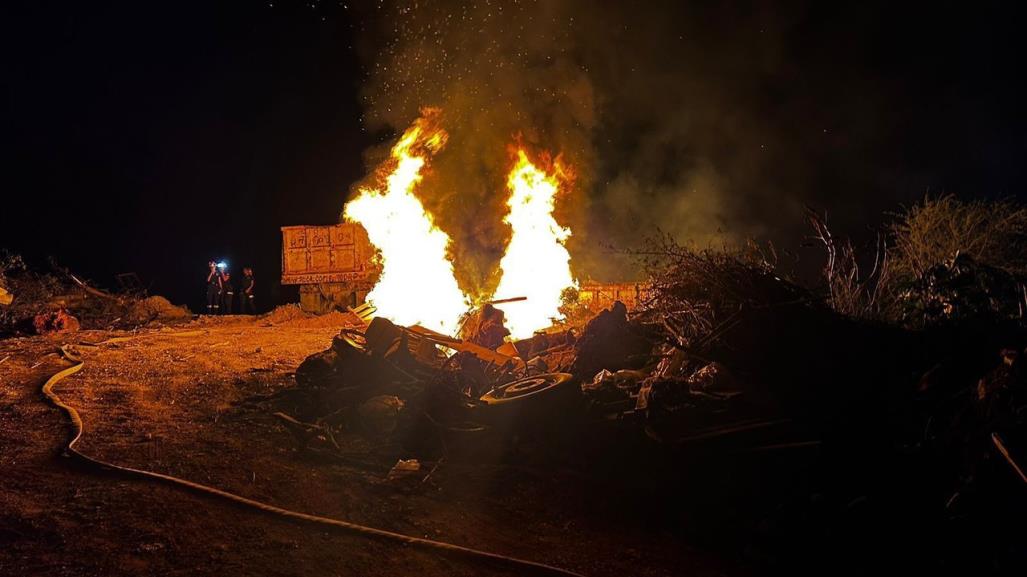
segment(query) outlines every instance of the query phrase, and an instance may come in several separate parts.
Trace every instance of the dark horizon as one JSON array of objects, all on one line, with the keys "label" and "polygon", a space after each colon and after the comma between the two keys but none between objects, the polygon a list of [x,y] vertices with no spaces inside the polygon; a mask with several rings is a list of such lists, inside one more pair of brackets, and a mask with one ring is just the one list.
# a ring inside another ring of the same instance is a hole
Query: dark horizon
[{"label": "dark horizon", "polygon": [[[263,2],[242,7],[201,3],[122,3],[103,5],[21,3],[6,19],[9,64],[4,78],[8,148],[0,247],[23,254],[42,269],[48,256],[101,286],[114,287],[116,273],[135,271],[152,291],[199,311],[206,260],[226,258],[236,272],[249,265],[257,271],[262,307],[294,298],[294,290],[279,288],[280,226],[335,223],[352,184],[366,176],[364,153],[393,134],[380,118],[369,128],[362,93],[372,81],[389,11],[367,4]],[[1019,60],[1024,51],[1019,14],[1004,6],[976,5],[969,9],[891,7],[885,3],[849,8],[797,2],[775,15],[767,4],[755,3],[749,12],[734,8],[672,11],[684,30],[706,30],[692,49],[716,62],[696,71],[697,92],[732,96],[708,113],[714,137],[696,136],[696,146],[655,151],[678,163],[682,157],[713,169],[739,208],[711,224],[794,248],[801,242],[801,224],[792,207],[806,203],[829,213],[839,232],[859,236],[891,210],[930,193],[992,198],[1025,196],[1027,133]],[[598,159],[587,196],[611,211],[606,179],[636,172],[655,196],[681,194],[678,186],[661,186],[665,166],[639,166],[630,159],[653,125],[618,125],[618,110],[599,107],[591,137]],[[622,242],[631,227],[603,221],[595,228]],[[644,108],[650,94],[638,93],[628,102],[611,95],[605,102]],[[757,158],[756,136],[767,139],[778,156]],[[671,53],[666,62],[647,63],[648,71],[666,65],[671,78],[680,72]],[[776,51],[773,67],[749,57],[765,49]],[[761,118],[759,130],[722,124],[733,118],[743,124]],[[762,20],[775,38],[761,45]],[[730,32],[739,30],[753,37],[737,39]],[[687,98],[675,105],[688,111]]]}]

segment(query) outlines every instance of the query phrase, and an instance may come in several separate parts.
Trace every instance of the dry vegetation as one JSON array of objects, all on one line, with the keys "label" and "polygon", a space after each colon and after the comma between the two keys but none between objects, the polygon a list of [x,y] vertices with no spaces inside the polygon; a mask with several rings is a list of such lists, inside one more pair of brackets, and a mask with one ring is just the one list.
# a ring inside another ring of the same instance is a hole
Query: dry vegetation
[{"label": "dry vegetation", "polygon": [[937,198],[928,198],[898,214],[888,228],[890,240],[891,269],[898,280],[923,277],[931,268],[960,254],[970,255],[976,262],[1019,276],[1027,276],[1027,208],[1009,200],[990,201],[984,200],[963,201],[950,195]]},{"label": "dry vegetation", "polygon": [[827,226],[826,218],[808,210],[807,219],[814,231],[813,238],[825,247],[826,261],[823,273],[828,301],[835,310],[847,316],[916,328],[939,321],[962,320],[985,315],[1001,319],[1022,319],[1027,309],[1024,286],[1027,275],[1027,208],[1010,200],[980,200],[964,201],[950,195],[936,198],[928,198],[896,214],[877,237],[873,249],[861,255],[849,240],[836,238]]},{"label": "dry vegetation", "polygon": [[743,249],[701,250],[676,243],[668,234],[647,239],[647,247],[635,254],[642,258],[649,277],[650,295],[644,307],[644,316],[661,325],[673,338],[677,345],[696,350],[736,324],[743,311],[813,304],[817,300],[813,294],[778,273],[774,251],[763,251],[753,243]]},{"label": "dry vegetation", "polygon": [[782,272],[772,246],[761,247],[753,243],[741,248],[701,249],[679,243],[662,233],[648,239],[643,249],[633,253],[645,269],[649,285],[649,298],[641,313],[642,318],[661,326],[673,345],[698,354],[752,313],[776,316],[782,325],[793,325],[829,309],[845,318],[910,329],[921,329],[931,325],[981,321],[1022,323],[1027,307],[1027,208],[1010,201],[963,201],[951,196],[926,199],[892,216],[866,249],[858,248],[850,239],[834,234],[823,215],[807,210],[812,243],[823,248],[825,259],[819,286],[810,286]]},{"label": "dry vegetation", "polygon": [[827,225],[826,216],[822,216],[811,210],[807,210],[807,221],[813,230],[813,240],[822,245],[825,251],[826,260],[823,270],[823,279],[826,285],[827,301],[834,310],[849,317],[878,320],[886,320],[895,316],[895,293],[889,252],[884,235],[878,235],[875,241],[873,258],[867,266],[861,266],[858,252],[850,239],[837,239]]}]

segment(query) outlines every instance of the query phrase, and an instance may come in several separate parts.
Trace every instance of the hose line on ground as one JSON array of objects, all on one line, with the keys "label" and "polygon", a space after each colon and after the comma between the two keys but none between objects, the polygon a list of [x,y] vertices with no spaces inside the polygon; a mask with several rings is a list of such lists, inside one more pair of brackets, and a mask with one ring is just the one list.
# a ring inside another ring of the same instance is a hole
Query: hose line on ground
[{"label": "hose line on ground", "polygon": [[[77,410],[62,400],[52,389],[57,383],[81,370],[85,362],[65,345],[59,349],[63,356],[74,364],[52,375],[43,385],[42,391],[51,404],[65,411],[72,423],[72,430],[65,448],[66,453],[94,466],[119,472],[133,476],[163,482],[200,493],[217,497],[261,511],[288,518],[346,530],[355,533],[433,550],[437,550],[501,564],[520,569],[526,569],[538,574],[585,577],[578,573],[545,564],[439,541],[411,536],[337,519],[299,512],[272,505],[216,488],[180,478],[151,471],[113,464],[84,454],[75,448],[84,431],[83,422]],[[97,346],[109,341],[93,344]]]}]

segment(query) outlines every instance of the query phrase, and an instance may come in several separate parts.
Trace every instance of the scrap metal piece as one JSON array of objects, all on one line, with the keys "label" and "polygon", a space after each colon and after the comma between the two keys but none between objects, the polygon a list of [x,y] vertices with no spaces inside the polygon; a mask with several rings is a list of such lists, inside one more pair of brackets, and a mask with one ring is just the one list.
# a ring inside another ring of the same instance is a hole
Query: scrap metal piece
[{"label": "scrap metal piece", "polygon": [[499,367],[509,366],[518,370],[524,370],[525,362],[519,358],[506,355],[462,339],[447,336],[418,325],[414,325],[405,329],[420,336],[427,341],[437,345],[457,351],[466,352],[481,360]]},{"label": "scrap metal piece", "polygon": [[548,396],[563,388],[573,380],[573,375],[566,373],[550,373],[513,381],[496,387],[487,393],[481,396],[479,400],[488,406],[504,405],[518,402],[535,397]]},{"label": "scrap metal piece", "polygon": [[526,296],[518,296],[520,297],[515,297],[493,300],[482,303],[483,305],[487,304],[490,305],[503,304],[515,302],[520,302],[528,300]]}]

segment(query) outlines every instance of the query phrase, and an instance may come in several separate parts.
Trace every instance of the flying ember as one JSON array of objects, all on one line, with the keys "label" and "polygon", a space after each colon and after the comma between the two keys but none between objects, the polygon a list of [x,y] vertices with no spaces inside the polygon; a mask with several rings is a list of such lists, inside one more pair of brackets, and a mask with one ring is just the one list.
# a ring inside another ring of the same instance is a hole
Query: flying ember
[{"label": "flying ember", "polygon": [[452,263],[446,258],[450,237],[436,226],[413,191],[421,180],[427,161],[445,145],[447,134],[438,124],[439,110],[425,109],[422,116],[402,136],[392,149],[390,158],[377,170],[375,186],[359,189],[357,197],[346,204],[343,215],[346,220],[359,223],[367,230],[369,239],[379,252],[378,258],[382,268],[380,279],[366,299],[377,308],[377,314],[402,325],[419,325],[448,334],[454,334],[461,316],[468,308],[468,302],[458,286]]},{"label": "flying ember", "polygon": [[512,229],[512,236],[500,264],[502,275],[496,293],[497,297],[527,296],[527,301],[502,306],[507,318],[507,326],[514,338],[529,338],[535,331],[549,327],[560,315],[559,311],[561,291],[575,285],[569,266],[570,256],[564,244],[571,233],[570,229],[559,225],[553,215],[556,196],[567,174],[558,160],[554,163],[550,174],[531,163],[524,149],[517,149],[515,164],[508,176],[507,183],[510,193],[508,204],[510,210],[504,220]]}]

